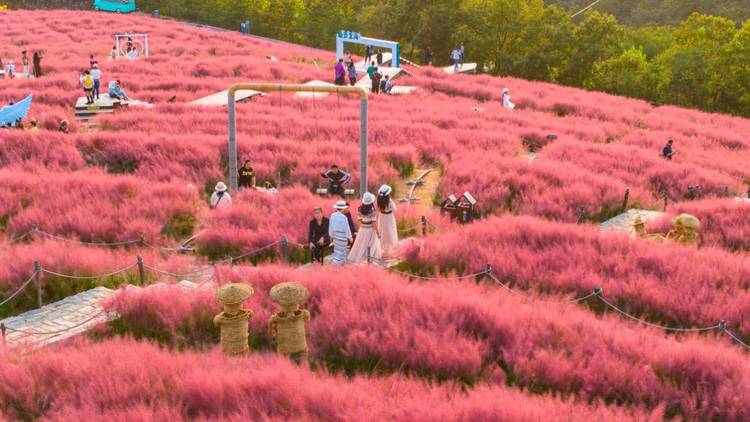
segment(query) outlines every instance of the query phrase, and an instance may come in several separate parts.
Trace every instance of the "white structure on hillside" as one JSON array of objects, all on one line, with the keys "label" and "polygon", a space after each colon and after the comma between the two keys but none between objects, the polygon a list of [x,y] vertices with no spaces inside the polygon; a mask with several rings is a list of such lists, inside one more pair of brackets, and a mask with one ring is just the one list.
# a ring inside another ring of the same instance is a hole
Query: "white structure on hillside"
[{"label": "white structure on hillside", "polygon": [[128,53],[135,50],[138,56],[149,57],[149,53],[148,34],[144,33],[131,33],[119,34],[120,33],[114,35],[115,41],[115,51],[118,57],[129,57]]}]

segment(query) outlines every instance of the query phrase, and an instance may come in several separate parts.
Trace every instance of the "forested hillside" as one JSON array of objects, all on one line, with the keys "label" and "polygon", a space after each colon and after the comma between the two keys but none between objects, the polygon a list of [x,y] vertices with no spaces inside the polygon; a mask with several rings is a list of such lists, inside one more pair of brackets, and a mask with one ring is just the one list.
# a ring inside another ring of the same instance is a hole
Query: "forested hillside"
[{"label": "forested hillside", "polygon": [[[146,13],[158,9],[162,15],[238,30],[241,23],[249,19],[253,34],[329,49],[334,48],[334,33],[341,29],[354,30],[371,36],[401,41],[403,55],[422,63],[423,52],[429,46],[435,53],[435,65],[448,64],[450,50],[465,42],[467,61],[474,62],[486,73],[551,82],[649,100],[654,102],[750,116],[750,70],[746,65],[750,57],[750,23],[741,24],[733,20],[746,18],[750,11],[737,0],[666,0],[603,0],[591,10],[574,18],[570,15],[589,0],[554,0],[570,10],[538,0],[389,0],[351,2],[329,0],[138,0],[138,7]],[[667,22],[675,25],[627,26],[618,21],[618,17],[638,25],[650,22]],[[697,10],[724,15],[729,18],[689,12]]]},{"label": "forested hillside", "polygon": [[[677,25],[691,14],[695,12],[725,17],[740,23],[750,18],[750,4],[744,0],[602,0],[594,6],[596,10],[615,15],[622,24],[634,26],[657,24]],[[547,0],[546,4],[558,5],[570,10],[580,10],[592,3],[595,0]]]}]

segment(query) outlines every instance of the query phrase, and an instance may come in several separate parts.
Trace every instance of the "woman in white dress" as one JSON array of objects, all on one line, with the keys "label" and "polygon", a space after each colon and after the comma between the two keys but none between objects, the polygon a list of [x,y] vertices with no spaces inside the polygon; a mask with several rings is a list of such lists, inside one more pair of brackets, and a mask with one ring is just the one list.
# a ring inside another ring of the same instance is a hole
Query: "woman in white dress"
[{"label": "woman in white dress", "polygon": [[368,251],[372,259],[380,259],[382,254],[380,244],[379,235],[377,231],[376,221],[375,196],[367,191],[363,196],[362,204],[358,209],[358,219],[361,224],[356,238],[348,256],[348,261],[353,264],[359,264],[368,260]]},{"label": "woman in white dress", "polygon": [[398,233],[395,212],[396,206],[391,197],[392,188],[387,185],[383,185],[379,188],[377,202],[377,207],[380,214],[377,225],[380,236],[381,245],[384,255],[390,256],[398,243]]},{"label": "woman in white dress", "polygon": [[509,109],[511,110],[515,108],[515,104],[511,102],[511,97],[508,88],[503,88],[502,93],[502,103],[504,108]]}]

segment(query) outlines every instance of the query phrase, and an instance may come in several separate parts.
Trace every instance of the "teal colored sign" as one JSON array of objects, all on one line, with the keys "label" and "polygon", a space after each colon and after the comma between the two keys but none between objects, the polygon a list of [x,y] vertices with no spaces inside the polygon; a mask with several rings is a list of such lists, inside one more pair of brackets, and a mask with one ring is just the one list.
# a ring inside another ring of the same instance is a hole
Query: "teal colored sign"
[{"label": "teal colored sign", "polygon": [[359,40],[361,38],[361,34],[356,32],[342,30],[337,33],[337,37],[341,39],[355,40]]}]

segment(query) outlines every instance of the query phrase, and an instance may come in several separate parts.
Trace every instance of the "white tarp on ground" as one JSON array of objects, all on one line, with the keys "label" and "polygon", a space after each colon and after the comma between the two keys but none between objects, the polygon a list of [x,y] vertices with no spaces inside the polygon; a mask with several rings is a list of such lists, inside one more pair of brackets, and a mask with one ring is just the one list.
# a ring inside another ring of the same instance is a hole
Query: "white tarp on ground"
[{"label": "white tarp on ground", "polygon": [[476,73],[477,69],[477,64],[475,63],[464,63],[459,69],[458,71],[455,71],[453,65],[449,66],[443,68],[444,72],[451,74],[460,73]]},{"label": "white tarp on ground", "polygon": [[637,209],[631,209],[600,224],[600,228],[602,232],[615,231],[623,231],[635,236],[635,231],[633,224],[638,216],[645,223],[653,222],[663,217],[665,213],[657,211],[653,211]]}]

